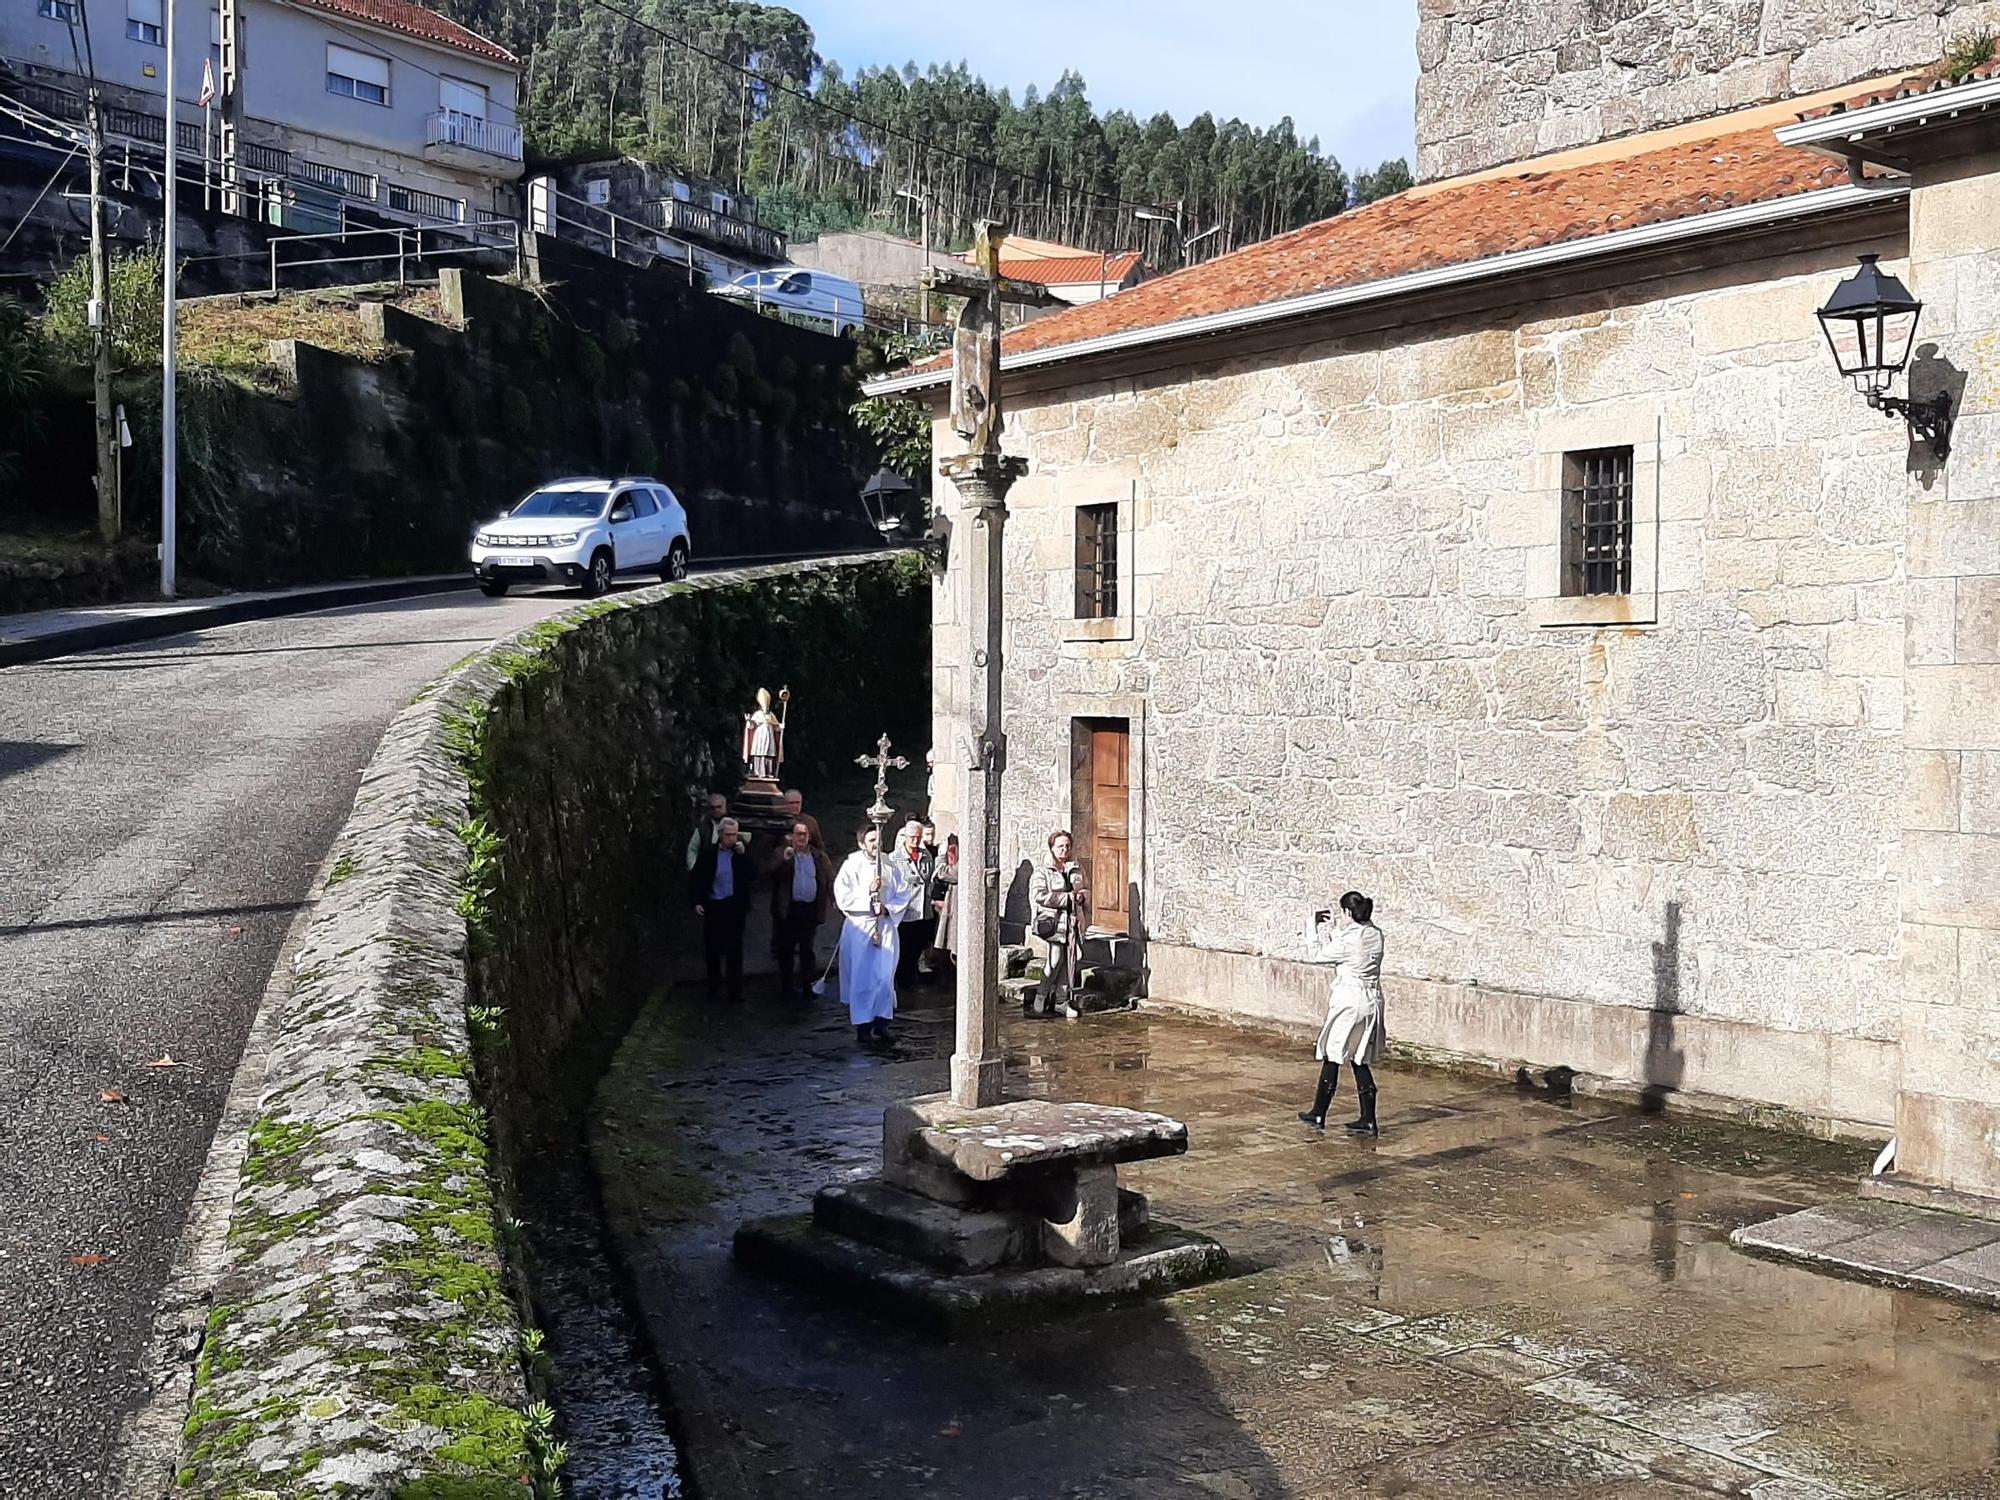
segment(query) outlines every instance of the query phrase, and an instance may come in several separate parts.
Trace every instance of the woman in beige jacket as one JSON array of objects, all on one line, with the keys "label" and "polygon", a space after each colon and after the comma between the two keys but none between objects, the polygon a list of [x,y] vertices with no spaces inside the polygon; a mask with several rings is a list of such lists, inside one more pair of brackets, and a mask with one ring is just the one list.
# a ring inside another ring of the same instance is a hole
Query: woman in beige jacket
[{"label": "woman in beige jacket", "polygon": [[1359,892],[1350,891],[1341,896],[1335,926],[1316,925],[1312,940],[1314,960],[1335,964],[1335,978],[1328,999],[1327,1015],[1316,1042],[1315,1055],[1323,1064],[1313,1107],[1297,1117],[1311,1129],[1324,1130],[1326,1113],[1336,1090],[1341,1063],[1352,1065],[1361,1113],[1345,1129],[1358,1134],[1377,1135],[1376,1106],[1377,1089],[1372,1070],[1385,1048],[1380,977],[1385,940],[1372,921],[1373,901]]}]

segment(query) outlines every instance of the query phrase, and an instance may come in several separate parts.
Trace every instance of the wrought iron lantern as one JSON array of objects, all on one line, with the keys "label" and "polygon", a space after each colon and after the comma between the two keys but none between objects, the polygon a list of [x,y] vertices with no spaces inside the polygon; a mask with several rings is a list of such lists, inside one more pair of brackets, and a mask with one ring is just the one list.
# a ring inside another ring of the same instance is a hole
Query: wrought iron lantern
[{"label": "wrought iron lantern", "polygon": [[909,481],[884,467],[868,480],[861,492],[863,503],[870,521],[886,540],[904,530],[916,489]]},{"label": "wrought iron lantern", "polygon": [[861,493],[864,508],[870,521],[888,544],[920,550],[936,567],[942,568],[947,542],[912,484],[896,472],[883,468],[868,480]]},{"label": "wrought iron lantern", "polygon": [[1880,270],[1876,254],[1863,254],[1857,272],[1839,284],[1817,314],[1840,371],[1877,411],[1903,418],[1911,429],[1926,439],[1940,462],[1948,456],[1952,405],[1949,394],[1907,399],[1888,394],[1896,379],[1907,367],[1923,305],[1897,277]]}]

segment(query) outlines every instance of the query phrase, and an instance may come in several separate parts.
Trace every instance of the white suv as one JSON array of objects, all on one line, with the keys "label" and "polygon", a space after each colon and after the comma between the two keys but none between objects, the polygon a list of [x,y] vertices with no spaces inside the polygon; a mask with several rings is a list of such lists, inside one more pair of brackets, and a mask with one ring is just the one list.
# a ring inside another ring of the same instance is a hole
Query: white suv
[{"label": "white suv", "polygon": [[549,581],[577,585],[588,598],[606,593],[617,573],[654,570],[670,582],[686,576],[690,552],[687,516],[669,487],[649,477],[627,476],[619,479],[577,478],[556,481],[530,493],[511,512],[481,527],[472,539],[471,558],[482,592],[490,596],[504,595],[512,583]]}]

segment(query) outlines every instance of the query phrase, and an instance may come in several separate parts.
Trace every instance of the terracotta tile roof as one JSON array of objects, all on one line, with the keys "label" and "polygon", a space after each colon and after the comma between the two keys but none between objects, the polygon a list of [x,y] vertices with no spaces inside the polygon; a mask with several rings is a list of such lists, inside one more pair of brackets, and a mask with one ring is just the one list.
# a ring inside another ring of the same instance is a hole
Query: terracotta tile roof
[{"label": "terracotta tile roof", "polygon": [[[1757,125],[1690,139],[1684,130],[1628,139],[1623,152],[1599,148],[1503,175],[1482,174],[1464,182],[1428,184],[1075,308],[1031,321],[1005,338],[1009,355],[1050,350],[1083,340],[1143,330],[1400,276],[1836,187],[1847,181],[1841,163],[1808,149],[1780,146],[1761,116]],[[949,361],[939,358],[916,368],[944,368]]]},{"label": "terracotta tile roof", "polygon": [[1038,283],[1046,286],[1108,283],[1115,288],[1138,263],[1141,255],[1135,250],[1111,255],[1089,254],[1063,258],[1043,257],[1020,259],[1003,256],[999,263],[1000,273],[1004,278]]},{"label": "terracotta tile roof", "polygon": [[323,11],[513,67],[519,62],[514,55],[435,10],[409,0],[295,0],[305,8]]}]

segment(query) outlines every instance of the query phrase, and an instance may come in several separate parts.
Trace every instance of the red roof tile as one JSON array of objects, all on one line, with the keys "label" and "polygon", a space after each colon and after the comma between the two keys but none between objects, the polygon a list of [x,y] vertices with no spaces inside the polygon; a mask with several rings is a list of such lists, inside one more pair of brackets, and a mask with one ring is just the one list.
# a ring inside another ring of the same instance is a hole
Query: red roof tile
[{"label": "red roof tile", "polygon": [[1414,273],[1834,187],[1846,181],[1843,165],[1819,153],[1778,145],[1767,123],[1702,138],[1677,138],[1646,151],[1647,136],[1575,154],[1570,163],[1422,186],[1078,307],[1032,321],[1005,336],[1008,354],[1050,350],[1083,340],[1153,328]]},{"label": "red roof tile", "polygon": [[296,0],[306,8],[320,10],[510,66],[519,61],[511,53],[433,9],[409,0]]},{"label": "red roof tile", "polygon": [[1109,255],[1092,254],[1061,258],[1043,257],[1016,259],[1003,256],[998,264],[1002,278],[1031,282],[1049,286],[1108,283],[1115,288],[1138,263],[1141,255],[1136,250]]}]

